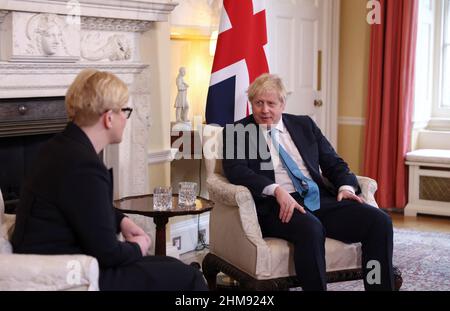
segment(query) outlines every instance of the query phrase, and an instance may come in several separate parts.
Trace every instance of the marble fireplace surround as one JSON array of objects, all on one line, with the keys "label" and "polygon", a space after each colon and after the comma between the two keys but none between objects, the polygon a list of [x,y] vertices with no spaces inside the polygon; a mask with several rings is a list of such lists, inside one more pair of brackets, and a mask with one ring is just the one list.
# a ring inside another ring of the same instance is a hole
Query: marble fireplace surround
[{"label": "marble fireplace surround", "polygon": [[76,75],[84,68],[93,68],[113,72],[126,82],[130,90],[130,105],[134,110],[126,128],[123,141],[120,145],[108,147],[105,151],[105,159],[107,166],[114,168],[115,198],[148,193],[149,186],[148,173],[148,138],[151,125],[150,106],[150,89],[151,69],[148,64],[142,62],[140,52],[144,50],[142,34],[151,28],[153,23],[167,21],[168,15],[178,4],[161,0],[129,0],[125,1],[111,0],[83,0],[77,1],[53,0],[0,0],[0,98],[21,98],[63,96]]}]

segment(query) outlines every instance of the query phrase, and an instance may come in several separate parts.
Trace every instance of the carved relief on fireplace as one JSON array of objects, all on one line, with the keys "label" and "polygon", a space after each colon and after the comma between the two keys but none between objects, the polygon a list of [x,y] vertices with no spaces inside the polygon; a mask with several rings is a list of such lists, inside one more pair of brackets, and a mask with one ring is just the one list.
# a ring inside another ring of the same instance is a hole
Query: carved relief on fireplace
[{"label": "carved relief on fireplace", "polygon": [[61,15],[45,13],[11,12],[5,16],[1,25],[2,29],[2,51],[3,57],[9,61],[44,62],[75,62],[79,60],[80,56],[79,49],[80,41],[79,37],[80,31],[80,25],[70,23],[68,19]]},{"label": "carved relief on fireplace", "polygon": [[103,35],[99,32],[94,32],[92,33],[87,33],[83,35],[81,53],[83,59],[90,61],[102,61],[106,60],[113,61],[120,61],[129,60],[132,55],[132,44],[125,34],[121,34]]}]

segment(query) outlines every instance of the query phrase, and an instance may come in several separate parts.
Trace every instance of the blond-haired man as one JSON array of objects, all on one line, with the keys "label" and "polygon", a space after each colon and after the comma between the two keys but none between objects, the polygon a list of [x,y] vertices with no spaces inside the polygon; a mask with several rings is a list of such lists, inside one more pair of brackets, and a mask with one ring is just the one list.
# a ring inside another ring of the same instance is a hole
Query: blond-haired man
[{"label": "blond-haired man", "polygon": [[[294,262],[297,275],[301,282],[304,290],[326,290],[325,238],[329,237],[346,242],[362,242],[362,262],[365,275],[364,282],[366,290],[392,290],[394,285],[392,262],[393,234],[392,223],[389,216],[379,209],[364,203],[356,194],[361,191],[356,178],[347,165],[339,156],[309,116],[297,116],[283,113],[286,105],[286,91],[281,79],[277,75],[265,74],[256,79],[249,88],[248,95],[253,114],[225,128],[224,135],[224,155],[223,166],[226,176],[232,183],[245,186],[251,191],[256,204],[258,218],[263,236],[280,238],[290,241],[294,247]],[[380,269],[368,276],[372,263]],[[327,178],[332,186],[328,187],[323,178]]]}]

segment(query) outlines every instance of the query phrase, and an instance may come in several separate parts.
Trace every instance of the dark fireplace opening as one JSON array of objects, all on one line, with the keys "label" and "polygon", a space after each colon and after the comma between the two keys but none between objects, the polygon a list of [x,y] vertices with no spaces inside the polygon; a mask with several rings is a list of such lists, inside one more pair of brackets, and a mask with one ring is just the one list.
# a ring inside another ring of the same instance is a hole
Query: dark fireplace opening
[{"label": "dark fireplace opening", "polygon": [[67,119],[64,102],[64,97],[48,97],[44,98],[26,98],[0,99],[0,186],[5,204],[5,213],[14,213],[19,203],[22,184],[27,175],[31,172],[34,159],[38,153],[43,144],[56,134],[62,131],[67,123]]},{"label": "dark fireplace opening", "polygon": [[55,134],[42,134],[38,135],[34,135],[13,137],[0,138],[0,186],[5,204],[5,213],[14,213],[19,202],[20,192],[23,181],[31,171],[33,166],[33,162],[42,145]]}]

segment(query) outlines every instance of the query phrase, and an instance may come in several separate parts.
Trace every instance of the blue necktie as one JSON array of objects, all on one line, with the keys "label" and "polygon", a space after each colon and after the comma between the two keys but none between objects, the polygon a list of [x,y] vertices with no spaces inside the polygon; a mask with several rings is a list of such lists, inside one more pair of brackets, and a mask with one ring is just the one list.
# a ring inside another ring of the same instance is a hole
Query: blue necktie
[{"label": "blue necktie", "polygon": [[303,174],[293,159],[279,143],[278,138],[279,131],[274,128],[268,133],[272,138],[273,145],[278,151],[281,160],[284,166],[287,170],[288,174],[291,179],[296,190],[304,200],[304,205],[311,211],[317,211],[320,207],[320,196],[318,187],[316,183],[312,180],[303,175]]}]

